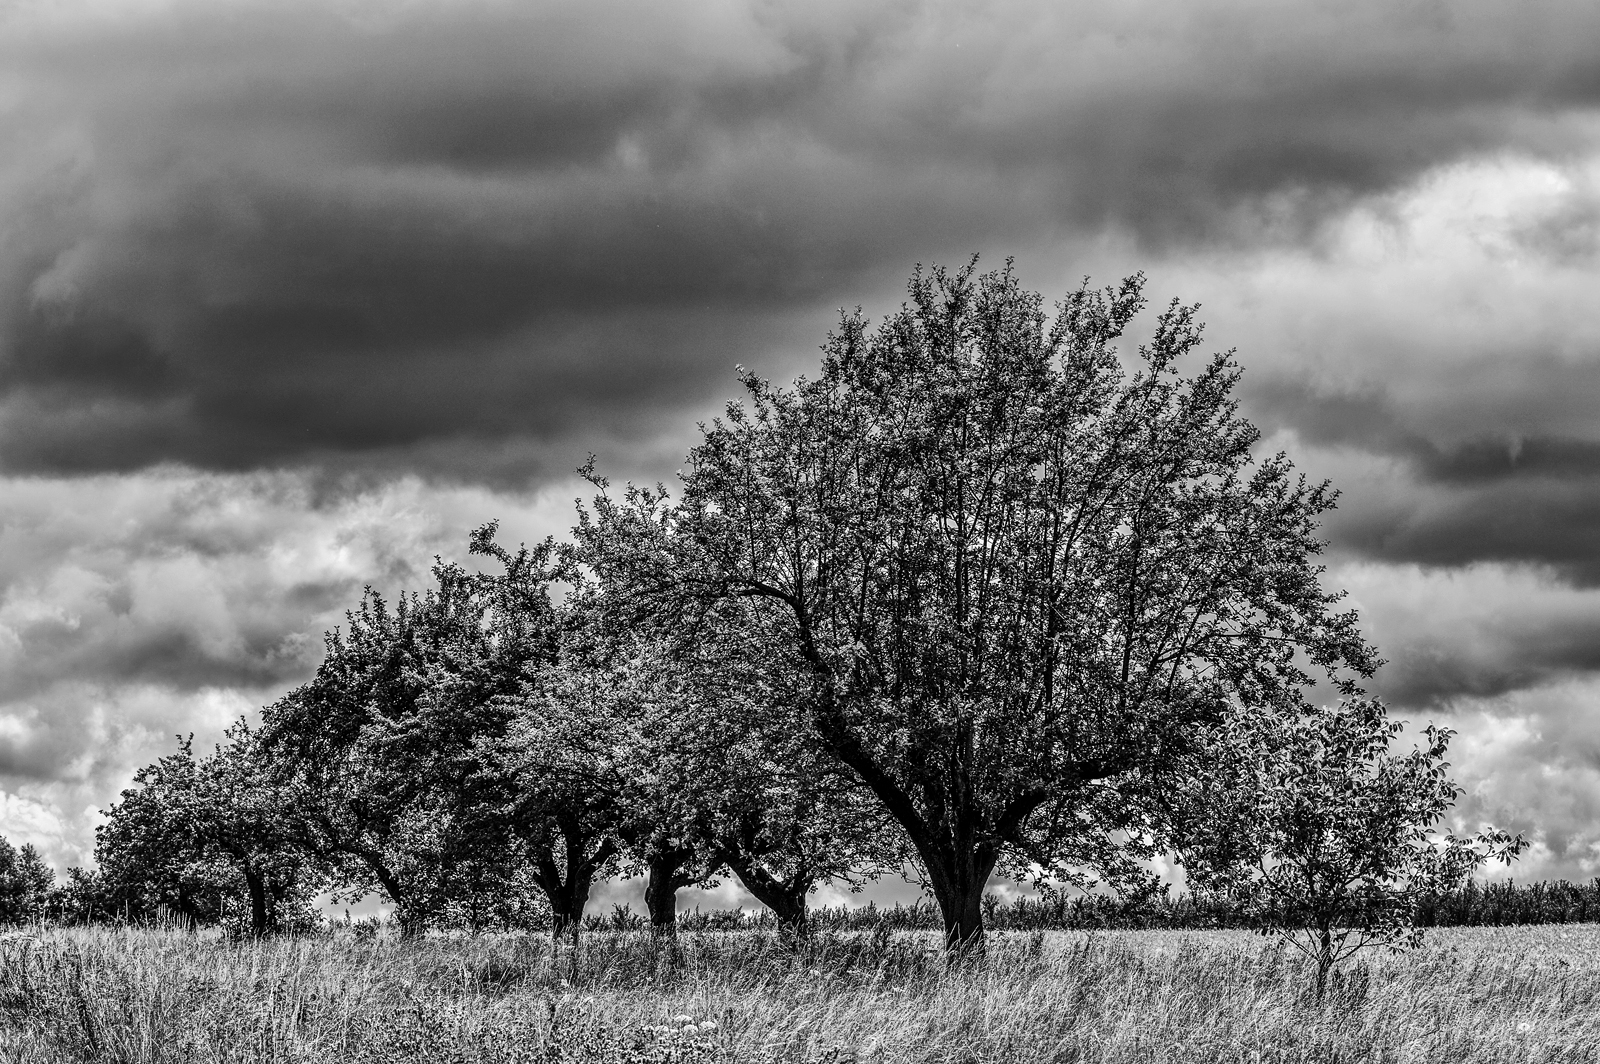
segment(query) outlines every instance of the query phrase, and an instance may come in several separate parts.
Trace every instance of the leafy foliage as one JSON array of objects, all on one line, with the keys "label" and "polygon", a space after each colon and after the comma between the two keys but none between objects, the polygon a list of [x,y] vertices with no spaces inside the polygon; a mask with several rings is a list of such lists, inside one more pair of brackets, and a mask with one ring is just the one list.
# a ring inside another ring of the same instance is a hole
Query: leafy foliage
[{"label": "leafy foliage", "polygon": [[321,882],[303,853],[292,845],[280,815],[282,795],[264,775],[255,754],[255,737],[241,725],[232,730],[229,743],[203,759],[194,755],[190,738],[180,739],[178,751],[139,771],[97,832],[97,854],[102,882],[100,889],[111,895],[111,907],[126,916],[151,916],[163,911],[194,924],[218,923],[233,915],[242,928],[256,935],[306,925],[311,920],[308,905]]},{"label": "leafy foliage", "polygon": [[734,403],[691,453],[679,502],[651,489],[599,497],[577,531],[587,562],[643,614],[688,631],[716,604],[744,600],[760,634],[744,644],[797,686],[773,708],[802,718],[825,749],[867,786],[906,833],[958,945],[982,934],[978,900],[992,870],[1076,881],[1085,865],[1124,883],[1138,880],[1138,858],[1153,853],[1147,784],[1235,703],[1271,710],[1312,682],[1309,666],[1344,686],[1376,665],[1350,614],[1338,614],[1317,580],[1315,518],[1333,503],[1329,489],[1295,480],[1283,456],[1252,462],[1258,432],[1235,413],[1236,366],[1220,354],[1187,378],[1178,366],[1201,342],[1194,307],[1169,306],[1130,374],[1112,343],[1145,305],[1139,275],[1101,293],[1079,288],[1050,316],[1009,270],[980,275],[971,267],[913,275],[909,303],[874,331],[860,314],[846,315],[827,343],[819,377],[785,390],[746,374],[749,408]]},{"label": "leafy foliage", "polygon": [[25,843],[18,849],[7,840],[0,837],[0,923],[9,924],[25,923],[41,919],[47,915],[55,884],[55,874],[32,844]]},{"label": "leafy foliage", "polygon": [[1262,931],[1281,934],[1316,962],[1319,994],[1333,965],[1365,947],[1417,944],[1421,933],[1413,918],[1423,899],[1460,888],[1477,868],[1492,858],[1510,863],[1525,843],[1493,829],[1470,839],[1434,833],[1459,794],[1443,760],[1451,732],[1430,726],[1425,731],[1425,744],[1406,753],[1391,752],[1390,745],[1403,729],[1375,699],[1355,699],[1308,710],[1296,719],[1256,718],[1220,730],[1196,771],[1202,796],[1184,806],[1194,844],[1187,859],[1192,881],[1239,899],[1248,922]]},{"label": "leafy foliage", "polygon": [[483,745],[505,735],[512,719],[503,697],[519,691],[523,668],[544,649],[520,632],[488,623],[489,601],[476,581],[454,566],[435,567],[437,586],[424,595],[402,597],[393,609],[369,588],[359,609],[347,616],[347,630],[328,635],[326,657],[315,678],[263,712],[263,745],[289,800],[285,810],[304,847],[328,863],[341,890],[353,896],[380,889],[395,905],[403,927],[416,932],[437,918],[455,895],[476,885],[499,892],[516,878],[509,869],[491,867],[511,860],[510,850],[478,829],[475,798],[484,784]]},{"label": "leafy foliage", "polygon": [[[808,893],[825,881],[852,885],[909,862],[932,890],[949,949],[976,946],[999,912],[983,891],[997,873],[1043,888],[1028,920],[1156,919],[1239,920],[1298,939],[1322,973],[1362,945],[1410,942],[1420,913],[1492,856],[1511,859],[1521,843],[1494,831],[1469,840],[1431,834],[1457,797],[1442,760],[1448,733],[1430,730],[1424,750],[1390,754],[1396,727],[1358,685],[1379,662],[1322,578],[1316,526],[1335,494],[1296,475],[1287,457],[1255,455],[1259,435],[1232,398],[1241,373],[1228,352],[1196,360],[1203,333],[1194,307],[1168,304],[1136,353],[1115,346],[1146,306],[1141,274],[1099,292],[1082,286],[1050,311],[1006,269],[978,274],[975,260],[959,271],[915,271],[906,304],[877,326],[848,313],[828,339],[818,376],[782,388],[745,373],[746,405],[732,403],[691,450],[677,499],[661,487],[612,490],[591,464],[583,471],[600,491],[567,543],[506,549],[491,522],[471,533],[470,552],[500,567],[484,573],[437,561],[430,588],[388,601],[370,589],[327,643],[316,677],[265,709],[259,733],[238,725],[215,755],[197,759],[188,744],[139,773],[99,834],[99,873],[77,873],[59,898],[62,912],[214,921],[242,912],[256,935],[293,925],[313,889],[388,896],[402,929],[550,927],[576,938],[593,883],[616,872],[647,874],[648,923],[659,933],[677,928],[676,892],[731,871],[771,912],[792,946],[809,928]],[[1177,846],[1207,898],[1168,905],[1149,860]],[[0,916],[8,903],[5,852],[0,850]],[[1318,684],[1344,701],[1311,706]]]},{"label": "leafy foliage", "polygon": [[743,638],[745,630],[722,618],[716,639],[703,629],[695,652],[684,663],[693,676],[694,702],[677,717],[672,757],[686,764],[687,821],[691,832],[792,933],[805,933],[808,923],[806,897],[819,883],[843,883],[854,890],[886,869],[898,869],[908,852],[903,833],[855,776],[828,755],[801,718],[783,708],[794,684],[774,681],[770,658],[760,671],[748,667],[749,658],[726,648],[728,640]]}]

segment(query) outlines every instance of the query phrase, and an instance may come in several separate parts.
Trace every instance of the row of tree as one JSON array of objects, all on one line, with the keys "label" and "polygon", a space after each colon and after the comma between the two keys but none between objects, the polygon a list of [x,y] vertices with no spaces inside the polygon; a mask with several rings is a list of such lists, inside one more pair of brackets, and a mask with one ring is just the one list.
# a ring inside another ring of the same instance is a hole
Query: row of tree
[{"label": "row of tree", "polygon": [[[1261,921],[1235,898],[1212,892],[1167,892],[1140,898],[1121,898],[1106,894],[1018,896],[1007,902],[997,891],[986,893],[982,907],[986,929],[998,931],[1177,930],[1260,929]],[[1480,882],[1472,877],[1453,890],[1419,895],[1412,920],[1420,928],[1592,923],[1600,920],[1600,879],[1581,884],[1565,881],[1516,882],[1511,880]],[[61,882],[31,844],[16,849],[0,837],[0,925],[124,923],[163,914],[123,909],[99,874],[74,867]],[[903,932],[935,931],[943,926],[938,907],[925,898],[909,903],[824,906],[809,910],[809,927],[820,933]],[[771,909],[720,908],[705,910],[698,907],[678,914],[677,928],[692,933],[769,932],[782,929]],[[605,912],[591,911],[582,918],[583,931],[628,932],[646,929],[649,923],[626,903]],[[548,931],[552,924],[549,909],[535,903],[519,909],[516,920],[504,926],[526,931]],[[224,882],[212,886],[222,905],[218,923],[230,923],[230,904],[248,916]],[[308,913],[302,928],[312,933],[342,926]],[[443,924],[458,930],[472,926],[463,918]],[[377,928],[371,921],[353,926]]]},{"label": "row of tree", "polygon": [[1259,434],[1236,410],[1237,365],[1224,353],[1187,369],[1202,338],[1194,307],[1170,304],[1135,353],[1114,345],[1145,305],[1141,275],[1103,292],[1080,287],[1051,311],[1007,269],[985,273],[916,271],[906,304],[877,327],[850,313],[828,337],[818,375],[783,389],[745,373],[746,400],[703,429],[672,494],[662,487],[615,490],[589,466],[596,491],[568,541],[509,551],[486,526],[469,543],[488,571],[437,564],[432,588],[388,604],[371,590],[328,641],[318,673],[202,757],[187,745],[139,774],[99,833],[100,874],[134,906],[211,920],[229,895],[247,899],[254,931],[291,925],[316,890],[386,895],[407,933],[450,919],[487,927],[547,905],[559,934],[576,926],[593,883],[617,872],[646,874],[650,921],[670,928],[678,889],[730,873],[795,932],[805,928],[805,897],[817,884],[912,867],[937,902],[952,949],[982,944],[984,888],[996,874],[1056,887],[1106,885],[1130,897],[1157,888],[1151,858],[1176,855],[1195,889],[1219,891],[1311,932],[1318,956],[1402,934],[1419,893],[1448,886],[1518,842],[1498,832],[1464,839],[1434,833],[1457,793],[1442,767],[1448,733],[1430,730],[1421,749],[1393,751],[1396,724],[1359,687],[1380,662],[1323,578],[1316,527],[1335,493],[1296,475],[1286,456],[1256,456]]},{"label": "row of tree", "polygon": [[[189,742],[139,773],[98,832],[97,855],[106,911],[170,914],[199,923],[216,922],[247,898],[250,930],[261,934],[302,925],[320,892],[351,899],[375,893],[393,904],[395,920],[407,935],[431,926],[516,927],[552,921],[558,934],[575,930],[594,882],[618,874],[646,874],[649,918],[659,929],[673,926],[677,891],[731,872],[790,929],[804,929],[806,895],[822,881],[870,876],[900,860],[891,829],[854,785],[790,729],[749,719],[748,695],[766,681],[709,667],[701,653],[608,628],[583,577],[554,545],[511,553],[495,544],[492,526],[474,535],[472,549],[503,563],[492,577],[439,564],[434,588],[390,606],[372,591],[327,640],[326,658],[314,679],[263,710],[259,727],[239,722],[214,752],[199,756]],[[569,585],[559,604],[550,589],[560,579]]]}]

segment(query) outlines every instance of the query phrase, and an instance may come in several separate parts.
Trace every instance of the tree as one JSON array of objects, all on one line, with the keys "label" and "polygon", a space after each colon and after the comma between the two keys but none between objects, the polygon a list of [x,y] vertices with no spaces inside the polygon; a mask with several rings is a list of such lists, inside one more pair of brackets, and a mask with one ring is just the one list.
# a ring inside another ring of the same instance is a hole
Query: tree
[{"label": "tree", "polygon": [[64,881],[54,889],[47,903],[48,909],[65,922],[76,924],[86,924],[114,921],[118,914],[119,904],[101,870],[86,870],[80,867],[68,868]]},{"label": "tree", "polygon": [[105,812],[107,819],[97,830],[96,855],[103,879],[119,898],[125,915],[149,917],[164,909],[194,924],[222,921],[229,898],[242,900],[250,934],[260,936],[309,922],[309,903],[319,883],[303,852],[295,848],[280,816],[283,796],[265,775],[256,756],[255,737],[241,722],[229,731],[228,742],[207,757],[195,758],[191,738],[180,738],[178,750],[135,773],[135,786],[122,792],[121,801]]},{"label": "tree", "polygon": [[499,560],[503,572],[481,578],[480,586],[493,602],[494,625],[541,649],[529,655],[519,694],[500,703],[511,714],[511,725],[480,744],[477,805],[483,830],[492,835],[517,839],[531,879],[548,899],[553,937],[577,937],[592,885],[613,870],[621,850],[617,777],[607,769],[607,750],[594,740],[606,731],[581,681],[568,664],[587,642],[576,596],[557,604],[549,592],[556,579],[581,586],[583,577],[551,541],[512,552],[496,542],[497,525],[490,523],[472,533],[471,552]]},{"label": "tree", "polygon": [[1377,665],[1350,615],[1319,584],[1317,517],[1333,505],[1333,491],[1295,478],[1286,457],[1252,458],[1259,433],[1236,413],[1237,366],[1223,353],[1184,377],[1179,365],[1202,340],[1195,307],[1170,304],[1129,372],[1112,344],[1145,304],[1141,275],[1101,292],[1078,288],[1053,315],[1006,270],[978,275],[974,263],[959,272],[915,272],[908,303],[873,331],[860,313],[845,315],[828,339],[819,376],[784,390],[745,373],[749,408],[733,403],[690,453],[677,502],[662,488],[600,494],[576,531],[586,562],[640,617],[683,630],[718,602],[745,600],[761,636],[748,642],[805,682],[770,711],[796,715],[903,828],[940,907],[951,948],[982,944],[982,892],[991,874],[1081,879],[1086,867],[1116,878],[1132,876],[1139,855],[1157,848],[1151,784],[1230,706],[1275,711],[1322,675],[1346,691]]},{"label": "tree", "polygon": [[[688,756],[684,722],[705,708],[691,703],[690,672],[664,645],[619,620],[572,552],[546,544],[537,552],[511,552],[496,543],[493,523],[473,533],[472,551],[501,561],[504,574],[493,579],[500,608],[508,617],[538,617],[535,628],[553,634],[542,666],[528,669],[517,704],[517,721],[506,744],[484,752],[485,760],[505,765],[489,773],[510,789],[501,814],[529,850],[532,876],[551,900],[554,935],[576,934],[593,881],[614,868],[646,875],[645,901],[653,931],[664,934],[675,932],[677,891],[710,880],[718,864],[715,846],[694,831],[693,800],[708,763]],[[568,593],[557,606],[547,592],[554,578],[569,584]]]},{"label": "tree", "polygon": [[[352,896],[378,890],[392,901],[402,934],[415,934],[453,909],[472,913],[484,907],[468,901],[473,890],[517,882],[522,850],[495,812],[506,793],[503,750],[516,716],[515,702],[532,670],[554,657],[556,621],[546,588],[555,575],[553,543],[511,557],[517,568],[498,581],[439,562],[434,568],[435,585],[422,595],[401,595],[393,609],[370,587],[342,630],[327,634],[325,658],[314,678],[263,712],[263,735],[304,845],[333,864],[342,892]],[[493,526],[478,533],[492,543]]]},{"label": "tree", "polygon": [[177,751],[139,769],[116,803],[102,812],[106,820],[96,828],[95,858],[101,906],[123,919],[148,919],[164,911],[189,924],[208,925],[221,921],[224,897],[235,891],[239,884],[231,869],[214,854],[196,846],[188,815],[195,804],[190,798],[197,788],[197,767],[190,737],[180,737]]},{"label": "tree", "polygon": [[771,910],[783,934],[798,937],[808,932],[807,896],[819,884],[835,880],[855,888],[887,867],[899,867],[906,853],[900,830],[883,816],[872,796],[817,743],[801,717],[772,707],[792,698],[797,682],[773,668],[784,659],[744,645],[760,627],[749,623],[741,603],[726,603],[686,637],[669,644],[662,656],[685,677],[687,704],[668,722],[672,735],[661,754],[683,764],[681,789],[690,833],[717,863],[726,866],[758,901]]},{"label": "tree", "polygon": [[447,856],[449,872],[440,910],[432,918],[436,926],[470,932],[531,930],[543,926],[552,914],[539,884],[535,881],[528,855],[515,838],[498,833],[482,837],[465,832],[461,834],[462,850]]},{"label": "tree", "polygon": [[580,766],[585,757],[569,749],[563,756],[552,757],[555,737],[539,711],[525,711],[515,741],[525,743],[521,753],[511,754],[513,765],[506,774],[518,784],[500,814],[508,832],[520,841],[529,878],[542,891],[550,909],[552,936],[576,938],[593,884],[609,875],[620,852],[617,828],[616,797],[611,788],[596,785],[591,770]]},{"label": "tree", "polygon": [[455,798],[441,787],[456,749],[435,742],[439,735],[427,725],[446,715],[432,711],[451,700],[452,667],[476,654],[481,608],[447,572],[438,593],[402,598],[394,610],[369,587],[358,610],[347,615],[347,631],[328,633],[325,658],[313,679],[263,711],[263,742],[289,803],[285,809],[303,845],[331,865],[342,892],[355,897],[378,889],[393,903],[402,934],[418,933],[444,904],[442,882],[453,840]]},{"label": "tree", "polygon": [[809,932],[807,897],[813,889],[827,881],[842,881],[854,887],[898,862],[897,827],[885,821],[860,785],[808,743],[747,734],[725,737],[715,771],[697,779],[693,793],[696,800],[694,827],[717,863],[726,866],[758,901],[771,910],[783,934],[799,937]]},{"label": "tree", "polygon": [[503,809],[510,831],[524,842],[533,880],[545,894],[552,913],[552,937],[576,939],[592,886],[614,869],[622,847],[620,836],[620,789],[591,725],[573,713],[571,678],[552,667],[541,676],[537,689],[522,698],[504,778],[514,781],[514,790]]},{"label": "tree", "polygon": [[1448,777],[1444,757],[1452,732],[1428,726],[1424,745],[1399,755],[1389,749],[1403,729],[1377,700],[1361,697],[1292,716],[1246,718],[1216,730],[1180,799],[1180,835],[1192,840],[1184,857],[1191,884],[1233,898],[1260,932],[1281,935],[1316,965],[1315,988],[1320,1000],[1333,965],[1364,948],[1415,946],[1421,939],[1413,917],[1420,900],[1461,887],[1478,867],[1492,859],[1510,863],[1524,846],[1524,840],[1490,828],[1470,839],[1435,832],[1461,791]]},{"label": "tree", "polygon": [[[583,825],[594,849],[582,868],[596,867],[600,855],[627,873],[646,875],[645,901],[652,930],[658,934],[676,933],[676,892],[709,881],[717,869],[716,855],[692,830],[693,769],[680,746],[678,725],[689,710],[683,674],[657,644],[604,628],[592,614],[574,631],[560,663],[541,674],[523,708],[524,770],[530,794],[548,794],[547,817],[587,813]],[[562,831],[563,836],[580,843],[586,835]]]},{"label": "tree", "polygon": [[14,848],[8,840],[0,837],[0,923],[13,924],[42,919],[55,884],[55,875],[32,844],[24,844],[20,849]]}]

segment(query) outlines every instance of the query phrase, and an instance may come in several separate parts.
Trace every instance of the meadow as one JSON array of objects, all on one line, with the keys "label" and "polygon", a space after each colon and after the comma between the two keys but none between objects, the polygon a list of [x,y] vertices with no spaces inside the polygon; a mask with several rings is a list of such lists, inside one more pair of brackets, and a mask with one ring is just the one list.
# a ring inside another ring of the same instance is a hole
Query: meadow
[{"label": "meadow", "polygon": [[0,1062],[136,1064],[302,1062],[485,1064],[597,1062],[1072,1062],[1473,1062],[1595,1061],[1600,1058],[1600,926],[1554,925],[1541,927],[1440,929],[1430,932],[1422,949],[1404,954],[1375,953],[1341,970],[1321,1002],[1310,995],[1307,966],[1279,942],[1236,931],[1124,931],[992,934],[985,958],[952,966],[939,955],[934,936],[922,932],[822,933],[797,949],[761,932],[687,933],[664,941],[636,931],[588,934],[576,949],[535,936],[431,937],[410,941],[355,931],[254,941],[157,928],[42,929],[0,936]]}]

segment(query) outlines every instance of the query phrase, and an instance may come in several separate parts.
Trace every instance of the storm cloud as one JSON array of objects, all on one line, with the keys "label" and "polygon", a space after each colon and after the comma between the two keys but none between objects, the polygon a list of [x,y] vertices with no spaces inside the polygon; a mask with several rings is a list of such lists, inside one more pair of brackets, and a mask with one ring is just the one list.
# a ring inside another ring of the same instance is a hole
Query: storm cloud
[{"label": "storm cloud", "polygon": [[[347,461],[503,480],[565,475],[573,451],[675,450],[671,428],[725,389],[735,361],[787,367],[818,342],[831,308],[891,295],[912,261],[993,250],[1094,266],[1087,243],[1111,233],[1151,256],[1181,248],[1298,244],[1331,216],[1459,159],[1508,150],[1560,161],[1589,151],[1600,17],[1573,5],[1309,4],[599,4],[595,5],[208,3],[133,9],[44,5],[11,13],[0,32],[12,158],[0,176],[8,249],[0,276],[0,463],[17,472],[133,470],[169,460],[223,470]],[[498,464],[472,460],[473,444],[508,448]]]},{"label": "storm cloud", "polygon": [[592,451],[616,478],[669,479],[704,419],[733,392],[736,363],[782,379],[807,369],[840,307],[893,308],[913,262],[1016,259],[1023,283],[1052,295],[1146,269],[1154,299],[1200,300],[1214,346],[1238,348],[1244,410],[1311,475],[1331,477],[1344,494],[1327,522],[1330,585],[1347,587],[1388,663],[1373,687],[1410,716],[1458,722],[1467,815],[1538,826],[1540,871],[1578,875],[1600,851],[1600,602],[1600,9],[1582,3],[1395,0],[1176,3],[910,2],[501,3],[490,0],[150,0],[132,4],[20,0],[0,20],[0,524],[0,830],[42,844],[60,863],[84,859],[96,809],[180,731],[208,738],[305,677],[360,586],[418,587],[435,552],[457,557],[471,525],[498,515],[517,538],[559,533],[570,520],[571,471]]}]

